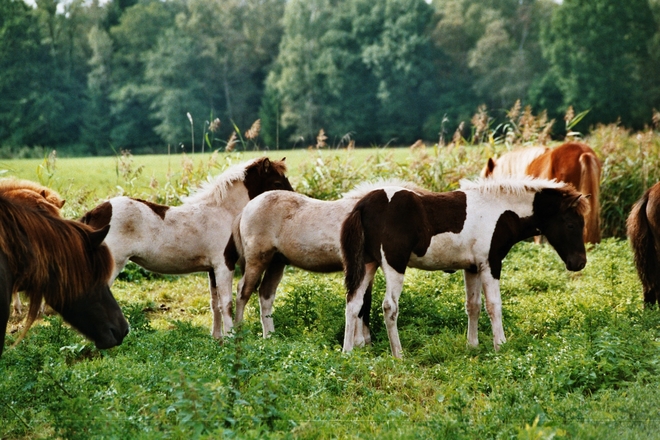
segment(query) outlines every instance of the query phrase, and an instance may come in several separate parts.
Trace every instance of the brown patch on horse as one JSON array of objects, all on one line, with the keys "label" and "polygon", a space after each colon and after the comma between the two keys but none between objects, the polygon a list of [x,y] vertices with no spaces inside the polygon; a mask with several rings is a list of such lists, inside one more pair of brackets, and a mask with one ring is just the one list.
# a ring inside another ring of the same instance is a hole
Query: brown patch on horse
[{"label": "brown patch on horse", "polygon": [[109,228],[98,231],[85,224],[52,216],[34,215],[36,211],[12,202],[11,198],[0,196],[0,250],[7,255],[10,270],[14,276],[14,291],[24,291],[30,300],[28,323],[34,321],[43,299],[55,308],[84,293],[89,286],[107,283],[112,271],[113,261],[107,246],[101,244]]},{"label": "brown patch on horse", "polygon": [[643,288],[643,295],[645,307],[660,303],[660,182],[656,184],[646,191],[640,199],[633,207],[627,220],[627,232],[633,252],[636,269]]},{"label": "brown patch on horse", "polygon": [[170,208],[170,207],[166,205],[162,205],[151,202],[142,199],[136,198],[131,199],[141,203],[142,203],[149,207],[152,211],[162,219],[164,220],[165,217],[167,212]]},{"label": "brown patch on horse", "polygon": [[103,202],[85,214],[83,216],[80,220],[81,222],[90,226],[97,229],[104,227],[110,224],[112,216],[112,204],[109,202]]},{"label": "brown patch on horse", "polygon": [[293,191],[292,187],[285,175],[287,170],[285,159],[272,161],[267,157],[263,157],[256,160],[246,168],[245,173],[244,184],[248,191],[248,196],[251,199],[268,190],[284,190]]}]

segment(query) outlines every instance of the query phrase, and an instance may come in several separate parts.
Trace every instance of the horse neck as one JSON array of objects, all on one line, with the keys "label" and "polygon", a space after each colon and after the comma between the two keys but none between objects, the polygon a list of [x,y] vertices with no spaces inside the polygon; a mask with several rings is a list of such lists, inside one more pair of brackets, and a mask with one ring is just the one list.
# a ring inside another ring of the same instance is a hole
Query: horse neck
[{"label": "horse neck", "polygon": [[199,202],[214,206],[220,206],[230,212],[234,215],[238,215],[246,204],[250,201],[248,191],[243,181],[235,181],[227,187],[221,199],[217,194],[208,194],[205,200]]}]

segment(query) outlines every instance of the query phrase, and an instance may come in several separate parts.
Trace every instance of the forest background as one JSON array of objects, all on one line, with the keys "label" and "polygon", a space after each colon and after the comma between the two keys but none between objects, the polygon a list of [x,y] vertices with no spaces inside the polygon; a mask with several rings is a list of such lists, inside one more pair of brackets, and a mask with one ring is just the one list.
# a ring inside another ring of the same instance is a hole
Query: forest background
[{"label": "forest background", "polygon": [[[571,106],[577,114],[588,112],[575,129],[584,133],[599,124],[615,123],[637,131],[650,123],[654,108],[660,108],[660,0],[433,0],[430,4],[422,0],[139,0],[83,1],[36,0],[31,6],[20,0],[0,0],[0,157],[40,157],[55,148],[60,156],[109,155],[127,149],[134,153],[190,152],[194,148],[224,149],[231,134],[246,129],[260,119],[261,136],[251,149],[281,149],[311,146],[322,128],[331,146],[409,145],[419,139],[441,144],[460,128],[468,138],[474,111],[487,112],[494,128],[518,100],[545,121],[560,120]],[[551,126],[553,138],[562,138],[567,127],[562,123]]]}]

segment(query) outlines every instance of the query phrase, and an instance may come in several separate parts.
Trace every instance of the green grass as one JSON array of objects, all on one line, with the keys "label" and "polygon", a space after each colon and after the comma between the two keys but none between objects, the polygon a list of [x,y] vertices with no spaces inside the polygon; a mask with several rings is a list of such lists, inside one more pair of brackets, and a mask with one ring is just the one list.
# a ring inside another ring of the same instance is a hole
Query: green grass
[{"label": "green grass", "polygon": [[[376,277],[372,315],[373,345],[342,354],[344,292],[341,274],[313,274],[289,268],[279,288],[274,310],[275,336],[262,340],[257,297],[249,301],[244,329],[221,343],[210,337],[211,318],[206,277],[200,274],[185,276],[153,276],[131,265],[112,288],[133,329],[122,345],[110,350],[99,350],[55,316],[39,322],[16,349],[7,349],[0,361],[0,438],[459,438],[587,439],[614,438],[647,439],[660,438],[660,310],[645,310],[628,243],[618,239],[609,239],[589,249],[587,267],[579,273],[569,273],[551,247],[519,243],[504,261],[502,277],[503,319],[508,341],[498,353],[493,350],[490,323],[484,312],[479,320],[479,348],[467,348],[462,274],[408,270],[400,303],[399,326],[404,353],[402,361],[391,358],[380,306],[385,284],[379,272]],[[81,185],[90,185],[98,198],[116,193],[117,183],[133,192],[158,193],[164,185],[154,189],[140,179],[152,173],[167,182],[167,157],[133,157],[134,164],[146,167],[132,186],[115,169],[116,158],[58,160],[52,180],[69,196],[82,193]],[[332,152],[286,152],[294,184],[330,194],[341,184],[326,185],[320,175],[335,179],[337,165],[357,180],[366,167],[385,163],[365,156],[335,159]],[[41,161],[4,161],[0,166],[25,179]],[[70,200],[72,214],[93,203],[92,197]],[[392,162],[409,160],[409,150],[395,150]],[[18,319],[11,319],[9,330],[19,327]],[[109,186],[91,186],[104,178]],[[204,175],[209,170],[207,158],[202,162]],[[15,332],[7,337],[7,345],[17,337]]]}]

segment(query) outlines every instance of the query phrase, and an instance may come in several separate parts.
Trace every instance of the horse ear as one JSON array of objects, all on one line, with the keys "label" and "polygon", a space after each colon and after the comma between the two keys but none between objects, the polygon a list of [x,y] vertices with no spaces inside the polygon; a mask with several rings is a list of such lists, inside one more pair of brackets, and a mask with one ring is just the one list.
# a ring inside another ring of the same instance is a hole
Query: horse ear
[{"label": "horse ear", "polygon": [[283,163],[286,159],[286,157],[283,157],[281,160]]},{"label": "horse ear", "polygon": [[102,228],[89,233],[89,238],[93,247],[98,248],[101,244],[107,235],[111,226],[108,224]]},{"label": "horse ear", "polygon": [[576,208],[579,204],[582,197],[586,198],[586,199],[590,198],[591,194],[585,195],[579,194],[575,196],[574,196],[569,200],[568,205],[568,209],[572,209]]},{"label": "horse ear", "polygon": [[262,163],[263,168],[265,172],[268,172],[270,167],[270,162],[269,158],[264,158],[264,159]]},{"label": "horse ear", "polygon": [[492,159],[494,158],[489,158],[487,164],[488,174],[492,174],[494,170],[495,166],[495,161]]}]

